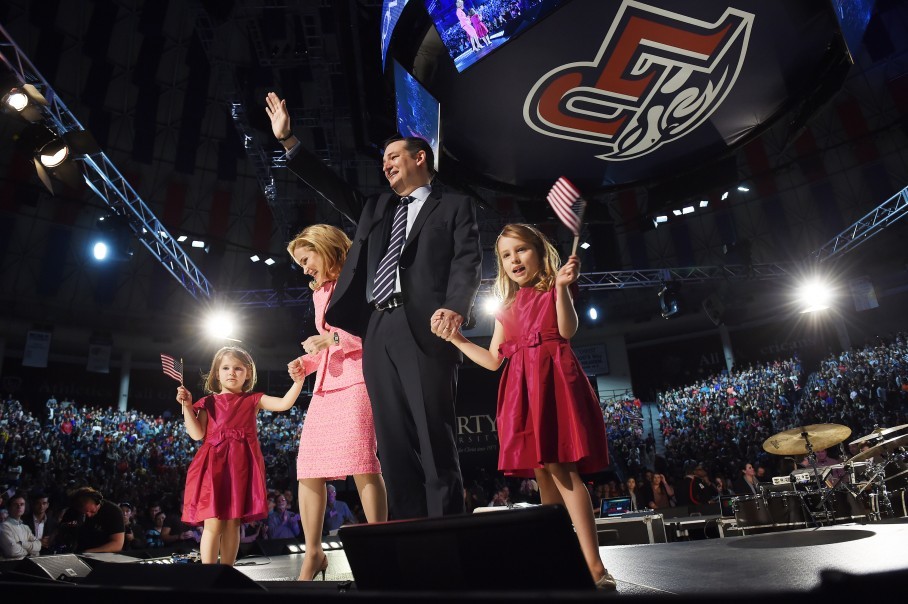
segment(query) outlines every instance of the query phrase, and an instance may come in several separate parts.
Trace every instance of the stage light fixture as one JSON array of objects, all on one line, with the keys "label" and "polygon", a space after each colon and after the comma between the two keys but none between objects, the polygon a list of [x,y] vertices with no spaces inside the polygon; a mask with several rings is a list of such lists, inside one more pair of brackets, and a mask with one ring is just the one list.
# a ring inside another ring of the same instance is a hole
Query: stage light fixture
[{"label": "stage light fixture", "polygon": [[40,107],[48,105],[48,103],[44,96],[31,84],[26,84],[22,86],[12,88],[4,96],[2,100],[3,108],[11,112],[14,112],[26,120],[33,123],[44,120]]},{"label": "stage light fixture", "polygon": [[193,240],[191,243],[191,247],[196,248],[204,248],[205,246],[205,242],[201,240]]},{"label": "stage light fixture", "polygon": [[682,211],[679,209],[674,209],[672,212],[674,216],[678,217],[682,215]]},{"label": "stage light fixture", "polygon": [[181,243],[185,242],[188,238],[188,236],[186,235],[179,235],[177,239],[178,242]]},{"label": "stage light fixture", "polygon": [[658,294],[662,317],[666,319],[676,316],[680,313],[681,307],[680,296],[678,290],[678,286],[673,283],[669,282],[663,284]]},{"label": "stage light fixture", "polygon": [[126,216],[114,213],[99,217],[96,223],[96,233],[92,236],[91,251],[92,257],[99,262],[105,262],[109,261],[122,262],[130,260],[134,253],[131,247],[133,232]]},{"label": "stage light fixture", "polygon": [[726,191],[725,193],[724,191],[721,197],[721,201],[722,199],[723,201],[727,199],[729,195],[729,192]]},{"label": "stage light fixture", "polygon": [[682,210],[682,214],[685,215],[693,213],[695,210],[694,206],[685,206]]},{"label": "stage light fixture", "polygon": [[708,207],[709,203],[709,201],[705,199],[699,202],[699,206],[700,208],[704,208]]},{"label": "stage light fixture", "polygon": [[658,215],[654,218],[654,222],[658,227],[658,224],[666,223],[668,220],[668,216],[666,215]]},{"label": "stage light fixture", "polygon": [[744,185],[739,185],[736,189],[740,192],[749,192],[750,188]]},{"label": "stage light fixture", "polygon": [[597,321],[599,317],[599,313],[598,309],[594,306],[590,306],[588,310],[588,316],[591,321]]},{"label": "stage light fixture", "polygon": [[260,257],[256,254],[250,256],[250,260],[254,263],[256,263],[260,261]]},{"label": "stage light fixture", "polygon": [[272,258],[267,258],[264,262],[266,265],[270,266],[274,265],[276,261]]},{"label": "stage light fixture", "polygon": [[101,261],[105,260],[109,252],[109,249],[106,243],[102,241],[99,241],[94,244],[93,248],[93,256],[96,260]]},{"label": "stage light fixture", "polygon": [[796,296],[798,302],[801,307],[800,314],[816,312],[830,308],[832,304],[832,294],[830,285],[819,278],[814,278],[804,283],[797,289]]}]

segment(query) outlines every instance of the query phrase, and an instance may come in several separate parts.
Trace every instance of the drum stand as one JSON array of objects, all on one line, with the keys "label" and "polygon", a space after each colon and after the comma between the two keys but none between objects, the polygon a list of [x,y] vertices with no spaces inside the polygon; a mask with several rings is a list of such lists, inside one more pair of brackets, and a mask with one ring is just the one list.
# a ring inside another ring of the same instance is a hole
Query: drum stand
[{"label": "drum stand", "polygon": [[817,483],[817,492],[820,497],[819,511],[810,513],[815,521],[824,522],[830,524],[834,524],[834,515],[827,505],[827,499],[829,499],[833,490],[825,486],[822,475],[817,464],[817,459],[807,432],[802,432],[802,436],[805,441],[807,453],[807,458],[814,473],[814,477]]},{"label": "drum stand", "polygon": [[873,486],[872,491],[869,495],[871,500],[871,520],[878,521],[882,519],[884,509],[886,513],[886,517],[894,517],[894,512],[886,485],[885,478],[885,466],[889,463],[889,459],[884,459],[881,463],[871,466],[871,471],[872,475],[863,488],[859,490],[857,494],[860,494],[870,486]]}]

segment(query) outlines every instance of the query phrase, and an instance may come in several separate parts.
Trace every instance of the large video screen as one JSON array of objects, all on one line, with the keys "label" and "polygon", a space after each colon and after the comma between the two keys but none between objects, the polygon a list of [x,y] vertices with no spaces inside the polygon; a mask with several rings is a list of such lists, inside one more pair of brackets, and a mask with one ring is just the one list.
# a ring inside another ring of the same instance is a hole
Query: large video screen
[{"label": "large video screen", "polygon": [[409,0],[383,0],[381,27],[381,46],[382,70],[384,71],[386,62],[386,58],[391,38],[395,27],[402,11]]},{"label": "large video screen", "polygon": [[434,165],[437,172],[439,166],[440,144],[440,103],[409,73],[398,62],[394,60],[394,75],[396,99],[398,132],[403,136],[418,136],[428,141],[434,153]]},{"label": "large video screen", "polygon": [[424,0],[430,16],[458,71],[462,71],[493,52],[569,0]]}]

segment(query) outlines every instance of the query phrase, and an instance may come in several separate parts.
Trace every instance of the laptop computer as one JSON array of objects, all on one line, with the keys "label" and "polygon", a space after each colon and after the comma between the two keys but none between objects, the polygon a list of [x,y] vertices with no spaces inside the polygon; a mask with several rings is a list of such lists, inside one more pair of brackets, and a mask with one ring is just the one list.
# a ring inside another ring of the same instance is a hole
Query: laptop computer
[{"label": "laptop computer", "polygon": [[[449,591],[485,590],[490,591],[539,590],[595,590],[568,514],[562,506],[544,506],[490,513],[345,526],[338,531],[358,590]],[[541,559],[546,563],[545,573],[538,570]]]},{"label": "laptop computer", "polygon": [[600,505],[600,518],[613,517],[619,517],[631,511],[631,497],[614,497],[612,498],[603,498]]}]

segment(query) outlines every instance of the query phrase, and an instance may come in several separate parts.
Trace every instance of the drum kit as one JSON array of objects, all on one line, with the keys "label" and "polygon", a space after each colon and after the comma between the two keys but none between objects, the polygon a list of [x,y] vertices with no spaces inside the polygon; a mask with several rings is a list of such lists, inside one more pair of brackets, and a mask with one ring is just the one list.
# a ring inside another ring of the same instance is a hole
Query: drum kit
[{"label": "drum kit", "polygon": [[[735,498],[732,502],[738,527],[745,533],[757,529],[761,531],[868,520],[877,521],[883,518],[908,515],[905,493],[908,480],[908,433],[892,437],[888,436],[908,428],[908,424],[885,428],[876,427],[872,432],[848,443],[849,450],[860,449],[851,458],[842,443],[851,435],[851,428],[838,424],[813,424],[785,430],[764,440],[763,449],[772,454],[788,456],[803,456],[807,463],[804,467],[790,468],[790,475],[773,478],[773,485],[764,485],[761,494]],[[817,452],[840,445],[843,456],[842,462],[830,465],[818,459]]]}]

